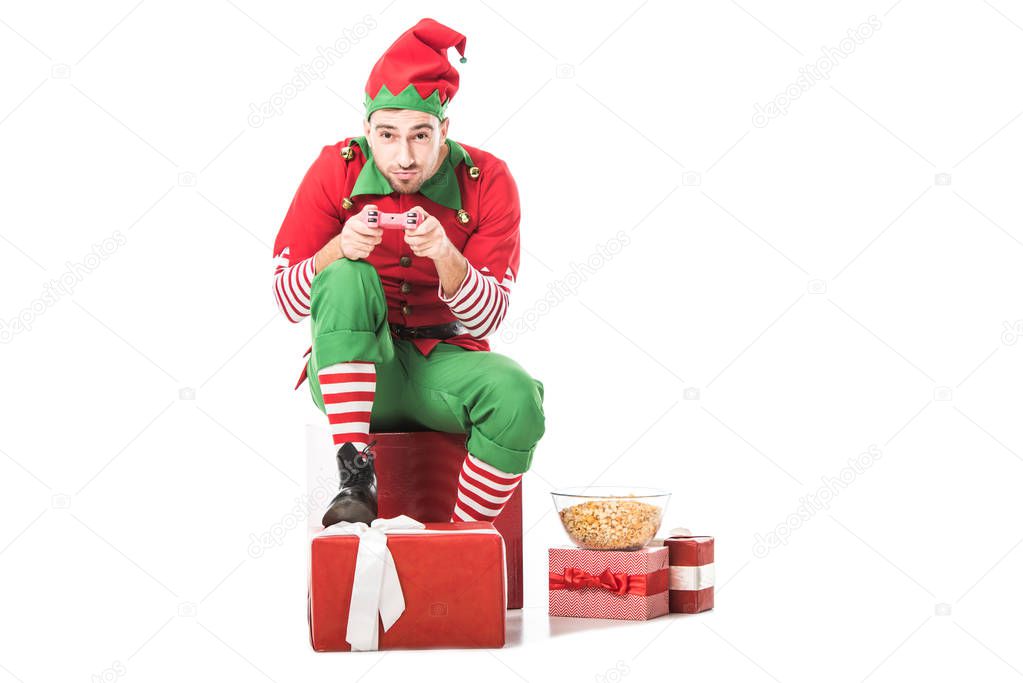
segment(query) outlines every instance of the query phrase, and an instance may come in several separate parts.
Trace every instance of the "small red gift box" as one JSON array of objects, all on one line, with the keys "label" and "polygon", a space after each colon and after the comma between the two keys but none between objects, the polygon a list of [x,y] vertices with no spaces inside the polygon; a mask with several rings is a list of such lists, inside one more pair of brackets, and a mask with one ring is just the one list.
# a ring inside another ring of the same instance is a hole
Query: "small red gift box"
[{"label": "small red gift box", "polygon": [[549,549],[549,615],[634,620],[646,620],[666,614],[668,610],[668,549],[663,547],[647,547],[633,551],[590,550],[572,547],[559,547]]},{"label": "small red gift box", "polygon": [[666,538],[663,542],[669,553],[669,608],[672,613],[695,613],[712,609],[714,605],[714,537],[680,535]]},{"label": "small red gift box", "polygon": [[490,522],[421,523],[404,516],[375,520],[372,525],[339,523],[312,538],[309,589],[309,619],[311,644],[316,651],[335,651],[443,647],[503,647],[505,640],[506,579],[503,539]]}]

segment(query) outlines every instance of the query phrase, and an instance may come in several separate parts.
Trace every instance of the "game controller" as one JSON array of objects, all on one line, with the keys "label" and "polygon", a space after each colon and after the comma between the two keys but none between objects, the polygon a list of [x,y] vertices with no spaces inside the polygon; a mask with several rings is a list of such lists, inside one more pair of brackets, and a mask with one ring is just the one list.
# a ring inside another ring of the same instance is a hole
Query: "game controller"
[{"label": "game controller", "polygon": [[[422,214],[417,211],[410,211],[403,213],[390,213],[373,210],[378,214],[378,219],[377,226],[381,228],[390,229],[414,229],[420,225],[423,221]],[[370,226],[369,218],[370,208],[363,208],[361,212],[354,217]]]}]

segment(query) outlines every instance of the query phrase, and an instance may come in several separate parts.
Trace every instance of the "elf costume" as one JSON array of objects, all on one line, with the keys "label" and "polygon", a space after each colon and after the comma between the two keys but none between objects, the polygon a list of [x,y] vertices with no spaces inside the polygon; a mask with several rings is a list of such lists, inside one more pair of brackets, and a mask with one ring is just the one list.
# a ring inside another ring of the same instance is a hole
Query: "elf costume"
[{"label": "elf costume", "polygon": [[[369,431],[424,430],[467,433],[467,453],[457,485],[458,493],[451,520],[491,520],[497,516],[529,467],[536,444],[544,433],[543,386],[510,358],[490,351],[486,337],[496,331],[507,311],[509,293],[519,267],[519,202],[516,185],[505,163],[487,152],[446,139],[447,155],[416,194],[398,194],[375,163],[366,137],[353,137],[324,148],[302,180],[275,241],[274,295],[281,311],[292,323],[311,318],[312,345],[296,389],[307,377],[312,398],[330,421],[342,486],[323,518],[325,527],[342,520],[370,522],[376,515],[376,484],[368,437]],[[377,109],[411,109],[432,114],[442,121],[460,77],[446,58],[450,46],[464,54],[466,37],[431,19],[424,19],[398,38],[374,66],[365,88],[366,119]],[[338,259],[315,273],[314,255],[341,231],[347,220],[372,203],[379,212],[405,213],[417,205],[438,219],[450,241],[468,260],[467,276],[453,296],[445,297],[433,260],[413,255],[402,230],[383,230],[382,242],[363,260]]]}]

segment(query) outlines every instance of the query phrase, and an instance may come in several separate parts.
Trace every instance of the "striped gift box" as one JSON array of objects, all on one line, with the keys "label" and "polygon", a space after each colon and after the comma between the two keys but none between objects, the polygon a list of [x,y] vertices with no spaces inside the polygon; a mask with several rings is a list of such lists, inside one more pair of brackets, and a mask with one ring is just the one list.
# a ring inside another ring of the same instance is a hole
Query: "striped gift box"
[{"label": "striped gift box", "polygon": [[[668,614],[668,548],[648,546],[636,551],[615,551],[591,550],[572,547],[549,548],[549,615],[554,616],[582,617],[629,620],[645,620]],[[571,583],[603,584],[569,587]],[[624,591],[621,595],[609,586],[618,586]]]},{"label": "striped gift box", "polygon": [[663,545],[669,550],[669,607],[671,612],[686,613],[696,613],[712,609],[714,605],[714,536],[704,536],[674,535],[663,540]]}]

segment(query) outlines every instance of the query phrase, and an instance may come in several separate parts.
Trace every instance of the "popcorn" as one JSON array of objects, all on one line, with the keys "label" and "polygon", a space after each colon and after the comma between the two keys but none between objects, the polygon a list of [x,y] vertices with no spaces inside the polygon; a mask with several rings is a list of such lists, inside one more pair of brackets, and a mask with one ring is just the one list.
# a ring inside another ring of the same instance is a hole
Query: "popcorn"
[{"label": "popcorn", "polygon": [[592,549],[617,550],[637,549],[643,546],[655,535],[661,520],[662,509],[656,505],[624,498],[591,500],[567,507],[559,511],[562,522],[571,539],[579,546]]}]

